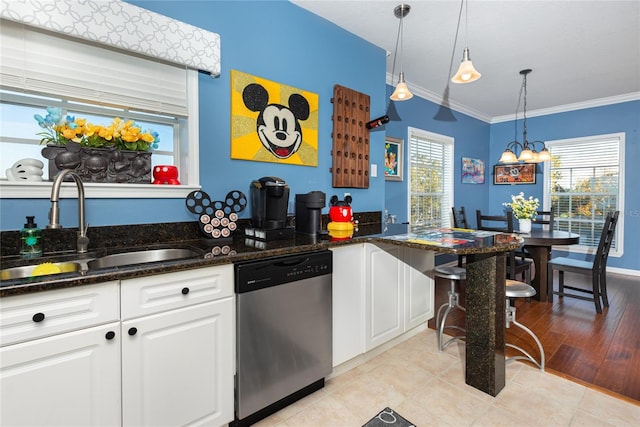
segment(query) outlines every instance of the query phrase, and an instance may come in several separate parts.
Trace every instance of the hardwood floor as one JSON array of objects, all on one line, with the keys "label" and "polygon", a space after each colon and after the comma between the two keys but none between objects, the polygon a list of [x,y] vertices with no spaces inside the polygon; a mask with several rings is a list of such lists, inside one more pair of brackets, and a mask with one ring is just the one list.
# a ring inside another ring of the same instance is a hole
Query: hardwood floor
[{"label": "hardwood floor", "polygon": [[[607,274],[607,286],[610,306],[604,309],[602,314],[597,314],[593,303],[572,298],[559,298],[555,294],[553,302],[526,301],[522,299],[516,299],[516,319],[534,331],[541,341],[546,354],[546,371],[604,391],[640,405],[640,280],[636,277],[613,274]],[[531,339],[517,328],[512,327],[507,330],[507,341],[522,347],[537,357],[539,352]],[[447,301],[448,281],[439,279],[436,283],[436,307]],[[565,272],[565,283],[588,287],[588,277]],[[456,309],[450,317],[457,325],[464,326],[464,316]],[[463,306],[464,282],[460,287]],[[435,328],[435,320],[430,320],[429,327]],[[555,284],[557,290],[557,274]]]}]

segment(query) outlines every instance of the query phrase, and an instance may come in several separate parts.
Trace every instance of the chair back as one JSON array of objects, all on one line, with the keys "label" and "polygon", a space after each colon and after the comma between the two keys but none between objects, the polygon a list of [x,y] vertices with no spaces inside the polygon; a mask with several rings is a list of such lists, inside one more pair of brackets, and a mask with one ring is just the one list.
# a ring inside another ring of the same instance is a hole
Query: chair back
[{"label": "chair back", "polygon": [[453,207],[452,206],[453,220],[453,224],[455,228],[469,228],[468,225],[466,214],[464,206],[461,206],[460,210],[458,211]]},{"label": "chair back", "polygon": [[594,260],[594,270],[603,271],[606,269],[607,260],[614,236],[616,226],[618,221],[619,211],[608,212],[605,222],[596,254]]},{"label": "chair back", "polygon": [[477,224],[477,229],[480,230],[496,231],[500,232],[511,233],[513,232],[513,214],[511,211],[507,211],[504,215],[483,215],[480,210],[476,210]]},{"label": "chair back", "polygon": [[[483,215],[480,210],[476,210],[477,224],[477,229],[480,230],[494,231],[508,233],[513,233],[513,215],[512,211],[506,211],[505,215]],[[516,250],[510,251],[506,254],[507,260],[507,269],[508,277],[515,280],[516,274],[529,269],[529,263],[518,263],[516,256]]]},{"label": "chair back", "polygon": [[532,224],[542,225],[543,230],[554,230],[554,213],[552,207],[550,211],[537,211],[537,215]]}]

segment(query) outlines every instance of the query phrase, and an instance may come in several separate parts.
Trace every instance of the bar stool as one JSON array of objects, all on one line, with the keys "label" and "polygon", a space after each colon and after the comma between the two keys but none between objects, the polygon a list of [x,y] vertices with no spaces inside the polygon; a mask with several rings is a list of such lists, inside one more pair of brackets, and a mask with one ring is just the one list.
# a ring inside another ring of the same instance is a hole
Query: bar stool
[{"label": "bar stool", "polygon": [[[456,288],[456,282],[466,279],[466,269],[464,268],[449,266],[440,266],[434,268],[433,272],[435,277],[443,278],[450,281],[450,289],[448,292],[448,302],[441,305],[438,310],[436,320],[436,327],[438,331],[438,346],[440,351],[443,351],[448,345],[457,340],[462,340],[466,337],[462,336],[453,337],[444,342],[443,341],[444,329],[455,329],[465,332],[464,328],[454,325],[445,326],[447,315],[455,308],[466,311],[464,307],[459,304],[459,294]],[[443,317],[439,318],[443,309],[445,309]]]},{"label": "bar stool", "polygon": [[522,354],[507,358],[506,361],[509,362],[515,360],[528,360],[535,364],[541,371],[544,371],[545,361],[545,354],[541,343],[537,336],[528,328],[516,320],[516,307],[510,305],[510,298],[514,298],[523,297],[527,298],[535,295],[536,291],[533,287],[525,283],[513,280],[506,280],[506,327],[509,328],[511,323],[519,327],[532,337],[537,344],[540,352],[540,363],[533,356],[523,349],[513,344],[507,343],[505,345],[520,352]]}]

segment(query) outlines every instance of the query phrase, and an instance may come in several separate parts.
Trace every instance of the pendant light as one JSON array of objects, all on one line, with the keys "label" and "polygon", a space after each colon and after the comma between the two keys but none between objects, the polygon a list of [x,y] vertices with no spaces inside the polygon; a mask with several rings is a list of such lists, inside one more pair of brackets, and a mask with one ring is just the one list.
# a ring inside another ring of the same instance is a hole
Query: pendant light
[{"label": "pendant light", "polygon": [[[527,141],[526,111],[527,105],[527,75],[531,73],[532,69],[524,69],[519,72],[523,77],[523,82],[521,88],[518,104],[515,116],[515,137],[514,141],[510,142],[502,154],[499,161],[502,163],[515,163],[519,162],[532,163],[539,163],[551,160],[551,156],[543,141]],[[521,144],[517,139],[517,111],[524,93],[523,120],[523,140]],[[537,152],[536,145],[542,146],[540,152]],[[519,151],[519,155],[515,154]]]},{"label": "pendant light", "polygon": [[395,71],[395,65],[398,52],[398,46],[400,46],[400,66],[399,79],[395,89],[390,98],[393,101],[404,101],[412,98],[413,94],[409,90],[406,84],[404,76],[403,67],[403,20],[405,16],[407,16],[411,9],[410,5],[402,3],[394,8],[394,15],[400,20],[399,23],[397,39],[393,65],[392,76]]},{"label": "pendant light", "polygon": [[[468,0],[465,9],[465,32],[466,46],[463,52],[463,58],[458,70],[451,80],[452,82],[461,84],[468,83],[478,80],[482,74],[478,72],[473,65],[470,57],[468,45]],[[458,19],[458,26],[460,22]],[[463,4],[464,0],[462,0]]]}]

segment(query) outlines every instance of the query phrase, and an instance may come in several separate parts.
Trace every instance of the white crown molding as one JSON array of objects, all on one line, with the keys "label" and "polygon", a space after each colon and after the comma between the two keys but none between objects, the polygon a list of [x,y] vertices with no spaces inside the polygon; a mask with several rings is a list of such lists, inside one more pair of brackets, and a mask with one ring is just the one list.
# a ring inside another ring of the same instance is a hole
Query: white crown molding
[{"label": "white crown molding", "polygon": [[[640,91],[631,93],[603,98],[591,100],[583,102],[563,105],[542,109],[527,111],[527,117],[535,117],[572,111],[589,108],[604,106],[633,101],[640,100]],[[507,121],[511,121],[515,119],[515,114],[508,115],[494,117],[490,123],[493,124]]]},{"label": "white crown molding", "polygon": [[[583,102],[563,105],[542,109],[527,111],[527,116],[532,117],[541,116],[566,112],[595,107],[604,106],[620,103],[640,100],[640,91],[626,94],[597,99]],[[488,123],[493,124],[515,120],[515,114],[492,117],[462,104],[451,101],[449,101],[449,108],[456,111],[470,116]],[[443,100],[442,95],[432,92],[420,87],[410,84],[410,88],[412,93],[437,104],[441,104]],[[386,83],[391,86],[393,77],[390,73],[386,73]]]},{"label": "white crown molding", "polygon": [[[459,103],[450,101],[448,106],[451,110],[468,115],[479,120],[489,123],[491,122],[491,116],[488,115]],[[417,95],[438,105],[442,104],[443,98],[441,94],[438,94],[410,83],[410,89],[414,95]],[[392,75],[389,73],[386,74],[386,83],[391,86],[393,86],[392,81]]]}]

